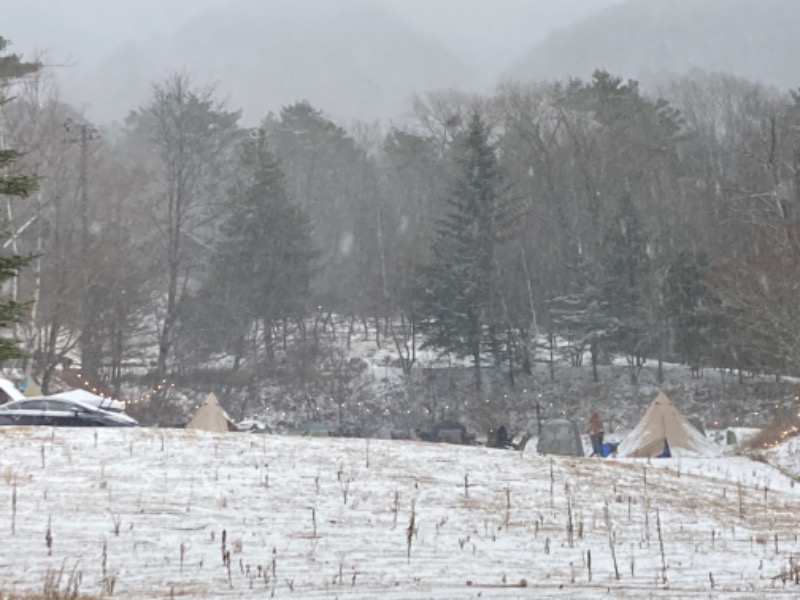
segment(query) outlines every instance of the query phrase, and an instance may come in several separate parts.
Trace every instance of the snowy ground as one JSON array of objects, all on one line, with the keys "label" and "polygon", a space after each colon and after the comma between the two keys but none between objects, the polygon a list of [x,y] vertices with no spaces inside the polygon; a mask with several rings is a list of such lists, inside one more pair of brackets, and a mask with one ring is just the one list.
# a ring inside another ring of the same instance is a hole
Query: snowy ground
[{"label": "snowy ground", "polygon": [[[789,477],[765,463],[729,456],[700,460],[634,461],[556,458],[493,449],[395,441],[331,438],[317,439],[238,434],[207,434],[178,430],[79,430],[5,427],[0,430],[0,531],[0,591],[8,592],[41,591],[48,569],[80,576],[81,593],[122,598],[239,598],[243,597],[457,599],[474,597],[493,598],[748,598],[798,597],[800,589],[786,574],[800,561],[796,516],[800,510],[800,490]],[[776,455],[797,462],[796,447]]]}]

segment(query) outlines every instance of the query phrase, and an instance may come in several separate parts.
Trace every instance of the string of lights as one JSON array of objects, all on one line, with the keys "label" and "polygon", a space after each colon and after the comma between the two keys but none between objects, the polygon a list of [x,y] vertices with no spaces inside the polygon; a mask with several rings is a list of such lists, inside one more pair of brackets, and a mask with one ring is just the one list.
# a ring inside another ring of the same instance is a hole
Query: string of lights
[{"label": "string of lights", "polygon": [[87,378],[80,372],[80,368],[74,365],[71,365],[66,368],[71,371],[76,371],[75,376],[79,381],[82,388],[109,400],[121,402],[127,405],[132,405],[149,402],[154,396],[163,391],[170,388],[175,388],[175,384],[170,382],[164,378],[149,390],[137,398],[126,398],[104,393],[100,390]]}]

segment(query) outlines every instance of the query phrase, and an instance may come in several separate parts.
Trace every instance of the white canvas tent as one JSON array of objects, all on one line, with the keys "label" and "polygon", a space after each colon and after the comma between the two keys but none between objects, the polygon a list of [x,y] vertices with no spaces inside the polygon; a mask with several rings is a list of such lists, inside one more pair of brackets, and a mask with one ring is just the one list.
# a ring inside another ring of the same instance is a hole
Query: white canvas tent
[{"label": "white canvas tent", "polygon": [[665,394],[659,393],[639,423],[617,448],[617,457],[658,457],[664,454],[666,443],[671,456],[711,455],[717,453],[715,446],[691,424],[672,404]]},{"label": "white canvas tent", "polygon": [[211,392],[206,398],[202,405],[198,408],[194,416],[185,428],[190,429],[194,429],[218,432],[227,432],[236,429],[231,420],[219,403],[215,395]]},{"label": "white canvas tent", "polygon": [[3,377],[0,377],[0,392],[6,397],[0,403],[20,400],[25,398],[24,394],[21,392],[13,382]]}]

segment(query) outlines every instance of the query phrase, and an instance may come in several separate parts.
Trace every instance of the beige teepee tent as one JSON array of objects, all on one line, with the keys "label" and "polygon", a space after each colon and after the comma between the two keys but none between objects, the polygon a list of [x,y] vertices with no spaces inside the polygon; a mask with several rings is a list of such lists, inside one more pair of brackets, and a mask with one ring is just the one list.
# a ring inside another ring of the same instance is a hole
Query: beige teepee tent
[{"label": "beige teepee tent", "polygon": [[716,453],[714,446],[673,406],[665,394],[659,393],[639,423],[617,448],[617,457],[646,457],[696,455],[708,455]]},{"label": "beige teepee tent", "polygon": [[232,422],[224,410],[220,405],[215,395],[211,392],[196,412],[194,416],[186,426],[187,429],[194,429],[218,432],[226,432],[236,430]]}]

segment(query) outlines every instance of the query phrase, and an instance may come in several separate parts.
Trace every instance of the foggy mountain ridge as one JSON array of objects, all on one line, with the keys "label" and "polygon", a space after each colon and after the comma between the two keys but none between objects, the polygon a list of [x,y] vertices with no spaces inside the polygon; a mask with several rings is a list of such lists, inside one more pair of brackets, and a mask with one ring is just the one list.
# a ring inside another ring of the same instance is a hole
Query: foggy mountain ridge
[{"label": "foggy mountain ridge", "polygon": [[800,40],[786,24],[800,22],[800,3],[793,0],[765,0],[757,2],[746,0],[635,0],[624,4],[603,9],[573,25],[556,31],[534,46],[526,57],[511,66],[505,77],[524,81],[559,79],[578,77],[585,79],[598,67],[620,76],[638,80],[644,84],[656,84],[669,76],[688,73],[693,70],[728,72],[737,76],[786,89],[796,87],[800,81],[795,65],[800,49]]},{"label": "foggy mountain ridge", "polygon": [[[184,70],[198,82],[215,84],[219,92],[231,98],[231,107],[242,108],[245,124],[255,124],[269,112],[303,99],[339,120],[359,119],[368,121],[400,114],[409,107],[412,93],[451,87],[472,90],[490,79],[489,75],[457,59],[435,40],[418,33],[380,7],[348,3],[338,10],[320,10],[306,2],[282,3],[280,12],[272,5],[243,3],[233,8],[212,10],[187,22],[172,35],[153,36],[145,42],[127,42],[101,62],[82,86],[90,91],[92,113],[103,119],[119,119],[121,115],[111,112],[114,107],[132,107],[144,102],[150,92],[148,83],[173,70]],[[102,89],[95,89],[91,81],[103,82]]]}]

